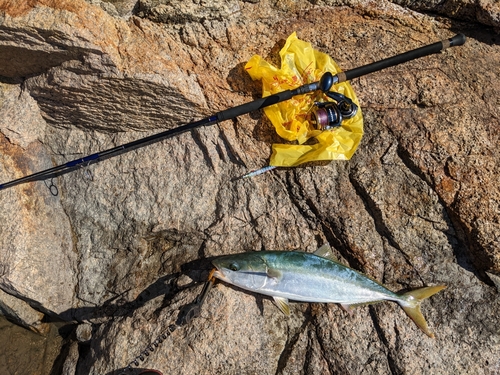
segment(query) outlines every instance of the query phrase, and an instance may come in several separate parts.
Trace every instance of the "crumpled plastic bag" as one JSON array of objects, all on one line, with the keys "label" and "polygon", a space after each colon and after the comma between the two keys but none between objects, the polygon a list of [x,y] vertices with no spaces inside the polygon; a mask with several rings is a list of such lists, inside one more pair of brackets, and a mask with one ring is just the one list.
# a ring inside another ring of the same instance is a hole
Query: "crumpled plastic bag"
[{"label": "crumpled plastic bag", "polygon": [[[343,121],[341,126],[333,129],[324,131],[317,130],[308,122],[308,116],[315,102],[330,100],[320,91],[304,95],[296,96],[291,99],[265,108],[264,111],[280,136],[289,141],[294,141],[294,144],[274,144],[269,165],[286,167],[299,165],[305,162],[324,160],[347,160],[351,158],[361,140],[363,133],[363,120],[359,103],[351,86],[348,82],[343,82],[332,87],[332,89],[350,98],[358,107],[358,112],[354,117]],[[295,88],[304,84],[319,81],[324,72],[330,72],[334,75],[341,71],[337,64],[327,55],[313,49],[310,43],[299,40],[295,32],[288,37],[280,53],[281,61],[281,69],[273,66],[257,55],[253,56],[244,67],[253,80],[262,80],[264,97],[283,91]]]}]

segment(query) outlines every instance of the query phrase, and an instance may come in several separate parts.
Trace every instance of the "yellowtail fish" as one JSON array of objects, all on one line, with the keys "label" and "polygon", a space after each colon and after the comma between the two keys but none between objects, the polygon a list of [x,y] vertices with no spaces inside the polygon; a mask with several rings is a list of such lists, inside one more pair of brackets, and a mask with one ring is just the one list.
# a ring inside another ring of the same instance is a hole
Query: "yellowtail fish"
[{"label": "yellowtail fish", "polygon": [[288,300],[307,302],[334,303],[339,303],[346,309],[353,306],[388,301],[397,302],[422,331],[430,337],[434,336],[420,310],[420,305],[423,300],[433,295],[446,287],[445,285],[425,287],[401,294],[393,292],[374,280],[355,270],[343,265],[332,259],[330,247],[325,245],[313,253],[278,251],[266,251],[250,252],[224,256],[216,259],[212,262],[216,269],[212,275],[228,283],[253,292],[271,296],[284,314],[289,315]]}]

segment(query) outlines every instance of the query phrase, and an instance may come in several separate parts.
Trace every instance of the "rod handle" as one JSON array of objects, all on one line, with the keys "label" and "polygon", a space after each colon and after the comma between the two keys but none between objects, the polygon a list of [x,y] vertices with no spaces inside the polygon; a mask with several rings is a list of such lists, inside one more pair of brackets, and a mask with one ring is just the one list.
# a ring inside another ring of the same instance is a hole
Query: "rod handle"
[{"label": "rod handle", "polygon": [[412,60],[439,52],[450,47],[462,45],[466,42],[466,38],[464,34],[456,34],[454,37],[412,50],[392,57],[369,64],[337,74],[338,79],[336,83],[339,83],[347,81],[384,69],[407,62]]},{"label": "rod handle", "polygon": [[313,82],[298,87],[292,90],[288,90],[274,94],[234,107],[219,112],[215,115],[219,122],[235,118],[244,114],[264,108],[290,99],[294,96],[313,92],[319,88],[319,82]]},{"label": "rod handle", "polygon": [[[464,45],[466,40],[466,38],[464,34],[462,33],[460,33],[449,39],[448,40],[450,44],[450,47]],[[443,43],[445,42],[444,40]]]},{"label": "rod handle", "polygon": [[289,99],[293,97],[291,89],[286,91],[280,92],[266,97],[255,100],[251,102],[240,105],[221,111],[216,114],[218,122],[221,122],[227,120],[232,119],[247,113],[258,110]]}]

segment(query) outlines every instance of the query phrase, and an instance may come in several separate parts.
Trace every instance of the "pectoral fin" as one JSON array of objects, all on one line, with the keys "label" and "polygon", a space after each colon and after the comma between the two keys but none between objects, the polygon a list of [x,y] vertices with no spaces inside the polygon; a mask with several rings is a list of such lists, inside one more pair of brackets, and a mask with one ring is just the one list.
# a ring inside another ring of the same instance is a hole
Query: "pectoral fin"
[{"label": "pectoral fin", "polygon": [[268,277],[273,279],[276,281],[280,281],[282,277],[282,273],[280,271],[270,268],[268,268],[266,272]]},{"label": "pectoral fin", "polygon": [[290,311],[288,299],[281,297],[274,296],[273,298],[277,306],[284,314],[288,316],[290,313]]}]

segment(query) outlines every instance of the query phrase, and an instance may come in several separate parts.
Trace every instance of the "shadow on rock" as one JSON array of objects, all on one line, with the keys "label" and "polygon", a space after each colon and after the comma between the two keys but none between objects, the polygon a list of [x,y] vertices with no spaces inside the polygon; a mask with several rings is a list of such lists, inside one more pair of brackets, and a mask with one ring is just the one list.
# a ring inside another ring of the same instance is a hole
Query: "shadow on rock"
[{"label": "shadow on rock", "polygon": [[[62,313],[57,317],[47,317],[46,321],[54,322],[56,321],[73,322],[75,321],[79,323],[89,321],[92,323],[99,323],[113,317],[131,316],[134,311],[142,307],[152,300],[160,296],[164,296],[164,300],[160,309],[166,307],[174,296],[180,292],[193,287],[207,280],[208,273],[211,267],[212,258],[200,259],[189,262],[181,266],[181,271],[160,277],[146,288],[132,301],[124,301],[124,295],[128,290],[121,294],[113,297],[104,302],[101,306],[88,306],[70,309]],[[186,275],[193,281],[185,285],[180,286],[175,283],[182,274]]]}]

